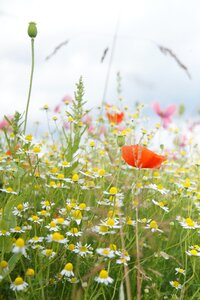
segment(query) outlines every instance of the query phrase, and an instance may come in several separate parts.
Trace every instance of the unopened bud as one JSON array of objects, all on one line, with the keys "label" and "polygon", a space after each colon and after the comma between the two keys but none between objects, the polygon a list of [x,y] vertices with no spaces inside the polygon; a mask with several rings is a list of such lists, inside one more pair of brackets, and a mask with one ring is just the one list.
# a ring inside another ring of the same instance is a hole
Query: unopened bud
[{"label": "unopened bud", "polygon": [[117,143],[119,147],[122,147],[125,143],[125,136],[124,135],[121,135],[117,136]]},{"label": "unopened bud", "polygon": [[34,22],[30,22],[28,28],[28,33],[29,37],[34,38],[37,36],[37,30],[36,23]]}]

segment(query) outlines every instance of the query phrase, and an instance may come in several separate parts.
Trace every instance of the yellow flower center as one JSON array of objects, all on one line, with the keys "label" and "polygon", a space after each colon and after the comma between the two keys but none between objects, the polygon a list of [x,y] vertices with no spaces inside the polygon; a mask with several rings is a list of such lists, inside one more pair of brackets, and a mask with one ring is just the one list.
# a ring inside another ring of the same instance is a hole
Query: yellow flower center
[{"label": "yellow flower center", "polygon": [[15,229],[15,231],[20,231],[21,229],[21,227],[20,226],[16,226]]},{"label": "yellow flower center", "polygon": [[150,225],[150,228],[155,229],[159,228],[158,227],[157,222],[153,220],[154,221],[151,221],[149,225]]},{"label": "yellow flower center", "polygon": [[35,272],[33,269],[29,268],[28,268],[26,272],[26,275],[29,276],[34,276]]},{"label": "yellow flower center", "polygon": [[69,244],[68,247],[69,250],[72,251],[75,249],[75,245],[73,244]]},{"label": "yellow flower center", "polygon": [[87,207],[85,203],[80,203],[79,206],[80,209],[86,209],[86,207]]},{"label": "yellow flower center", "polygon": [[114,226],[115,224],[115,223],[114,219],[110,218],[109,218],[106,223],[108,226]]},{"label": "yellow flower center", "polygon": [[67,166],[68,164],[68,162],[67,161],[63,161],[62,164],[63,166]]},{"label": "yellow flower center", "polygon": [[64,268],[65,270],[69,271],[73,271],[73,264],[71,263],[67,263]]},{"label": "yellow flower center", "polygon": [[94,187],[95,185],[94,181],[87,181],[86,186],[89,187]]},{"label": "yellow flower center", "polygon": [[103,279],[107,279],[108,277],[108,272],[105,270],[101,270],[100,274],[99,275],[100,278]]},{"label": "yellow flower center", "polygon": [[80,210],[75,210],[77,211],[73,211],[72,214],[73,218],[76,219],[82,219],[82,214]]},{"label": "yellow flower center", "polygon": [[47,256],[51,256],[53,251],[52,249],[46,249],[45,253],[46,255]]},{"label": "yellow flower center", "polygon": [[45,216],[47,213],[47,211],[46,210],[42,210],[40,213],[40,214]]},{"label": "yellow flower center", "polygon": [[0,266],[3,270],[4,269],[8,267],[8,265],[7,261],[3,260],[0,262]]},{"label": "yellow flower center", "polygon": [[93,141],[91,141],[90,144],[91,147],[94,147],[95,146],[95,142]]},{"label": "yellow flower center", "polygon": [[14,282],[15,285],[19,285],[23,284],[24,281],[23,280],[21,277],[17,277]]},{"label": "yellow flower center", "polygon": [[18,238],[15,243],[16,246],[21,248],[24,247],[25,243],[23,239],[22,238]]},{"label": "yellow flower center", "polygon": [[178,281],[173,281],[173,286],[176,288],[178,288],[180,284]]},{"label": "yellow flower center", "polygon": [[60,217],[61,218],[57,218],[57,223],[62,224],[64,223],[64,218]]},{"label": "yellow flower center", "polygon": [[38,221],[39,219],[39,217],[35,215],[33,215],[32,218],[33,221]]},{"label": "yellow flower center", "polygon": [[108,232],[108,226],[102,225],[101,224],[99,231],[102,232]]},{"label": "yellow flower center", "polygon": [[111,250],[116,251],[117,250],[117,246],[114,244],[110,244],[109,247]]},{"label": "yellow flower center", "polygon": [[184,187],[189,188],[191,186],[190,181],[189,179],[186,179],[184,183]]},{"label": "yellow flower center", "polygon": [[78,174],[74,174],[72,177],[72,181],[75,182],[76,182],[80,179],[79,178]]},{"label": "yellow flower center", "polygon": [[87,252],[87,247],[86,246],[82,246],[79,248],[80,252]]},{"label": "yellow flower center", "polygon": [[5,191],[9,192],[13,192],[13,189],[10,187],[9,187],[5,189],[7,190]]},{"label": "yellow flower center", "polygon": [[184,273],[185,270],[181,268],[179,268],[176,270],[180,273]]},{"label": "yellow flower center", "polygon": [[18,206],[17,204],[17,209],[19,210],[23,210],[24,207],[23,204],[19,204]]},{"label": "yellow flower center", "polygon": [[56,223],[52,221],[51,221],[49,225],[50,227],[55,228],[56,227]]},{"label": "yellow flower center", "polygon": [[34,153],[40,153],[41,150],[40,147],[34,147],[33,150]]},{"label": "yellow flower center", "polygon": [[105,255],[109,255],[109,253],[110,253],[108,249],[105,249],[101,252]]},{"label": "yellow flower center", "polygon": [[59,241],[64,239],[64,236],[57,232],[55,232],[52,236],[52,240],[55,241]]},{"label": "yellow flower center", "polygon": [[63,179],[64,178],[64,174],[58,174],[57,177],[59,179]]},{"label": "yellow flower center", "polygon": [[30,134],[26,136],[25,135],[25,140],[28,141],[32,141],[32,135]]},{"label": "yellow flower center", "polygon": [[114,195],[118,194],[116,193],[118,192],[116,187],[111,187],[109,191],[110,194]]},{"label": "yellow flower center", "polygon": [[98,172],[99,176],[104,176],[106,173],[107,172],[103,169],[100,169]]},{"label": "yellow flower center", "polygon": [[72,227],[70,231],[73,235],[74,234],[78,233],[78,228],[74,227],[73,228]]},{"label": "yellow flower center", "polygon": [[194,225],[194,221],[190,218],[186,218],[185,223],[186,221],[186,224],[190,227],[194,227],[195,223]]},{"label": "yellow flower center", "polygon": [[58,172],[58,168],[56,167],[55,167],[50,170],[51,174],[52,172],[53,174]]},{"label": "yellow flower center", "polygon": [[189,251],[191,252],[190,253],[195,256],[198,254],[198,251],[194,249],[193,249]]}]

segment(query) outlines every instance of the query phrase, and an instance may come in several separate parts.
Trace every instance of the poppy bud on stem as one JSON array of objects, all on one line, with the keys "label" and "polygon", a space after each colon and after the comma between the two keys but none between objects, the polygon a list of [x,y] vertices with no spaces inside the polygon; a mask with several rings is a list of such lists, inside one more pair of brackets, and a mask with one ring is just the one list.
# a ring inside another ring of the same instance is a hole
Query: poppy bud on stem
[{"label": "poppy bud on stem", "polygon": [[37,35],[37,30],[36,23],[32,22],[30,22],[28,28],[28,34],[31,39],[31,50],[32,64],[31,68],[30,83],[29,87],[28,98],[26,108],[25,114],[24,129],[24,133],[25,135],[27,122],[28,112],[29,106],[31,93],[33,77],[34,67],[34,39]]},{"label": "poppy bud on stem", "polygon": [[119,147],[120,147],[124,146],[125,142],[125,136],[124,135],[120,135],[118,136],[117,137],[117,143]]},{"label": "poppy bud on stem", "polygon": [[37,36],[37,30],[36,23],[34,22],[30,22],[28,28],[28,33],[29,37],[34,38]]}]

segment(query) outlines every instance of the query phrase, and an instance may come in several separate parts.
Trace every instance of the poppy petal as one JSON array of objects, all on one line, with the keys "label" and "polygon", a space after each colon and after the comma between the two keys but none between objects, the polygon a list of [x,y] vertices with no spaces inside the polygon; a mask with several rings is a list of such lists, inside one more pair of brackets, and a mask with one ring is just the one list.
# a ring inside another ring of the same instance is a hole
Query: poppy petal
[{"label": "poppy petal", "polygon": [[134,167],[143,168],[159,168],[162,163],[166,158],[164,156],[160,155],[157,154],[145,147],[137,145],[133,145],[129,146],[123,146],[122,149],[122,157],[125,161],[128,164]]}]

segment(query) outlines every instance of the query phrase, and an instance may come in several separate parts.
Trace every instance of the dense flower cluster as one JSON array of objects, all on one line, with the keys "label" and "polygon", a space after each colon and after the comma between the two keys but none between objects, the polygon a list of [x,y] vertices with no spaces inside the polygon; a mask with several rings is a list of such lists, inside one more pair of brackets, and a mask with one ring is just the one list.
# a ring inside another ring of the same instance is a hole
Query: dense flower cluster
[{"label": "dense flower cluster", "polygon": [[[198,149],[190,145],[190,155],[175,146],[172,150],[163,150],[159,152],[159,147],[153,146],[153,140],[161,128],[157,123],[150,131],[143,128],[144,119],[141,114],[142,105],[137,105],[134,112],[109,105],[105,106],[105,117],[101,116],[95,121],[80,107],[72,107],[74,101],[67,95],[54,111],[58,115],[52,119],[58,132],[54,137],[50,131],[50,136],[39,140],[31,134],[24,135],[13,131],[11,127],[7,131],[7,145],[2,132],[1,137],[0,160],[1,181],[0,196],[0,250],[1,254],[0,267],[0,283],[4,288],[0,295],[11,295],[9,299],[14,299],[16,293],[26,293],[27,300],[31,291],[35,298],[55,296],[57,292],[67,299],[74,297],[79,293],[88,300],[89,295],[111,300],[114,292],[116,299],[122,292],[121,283],[127,276],[131,281],[132,290],[136,289],[135,275],[138,267],[143,280],[142,293],[152,293],[151,297],[164,299],[174,291],[192,295],[193,288],[198,284],[200,268],[200,264],[196,262],[200,255],[199,237],[200,229],[200,195]],[[67,107],[66,118],[68,126],[63,126],[62,121],[61,104]],[[77,284],[77,290],[71,286]],[[45,105],[45,112],[50,109]],[[137,245],[136,236],[140,239]],[[138,250],[140,261],[138,265]],[[164,118],[164,114],[159,115]]]}]

